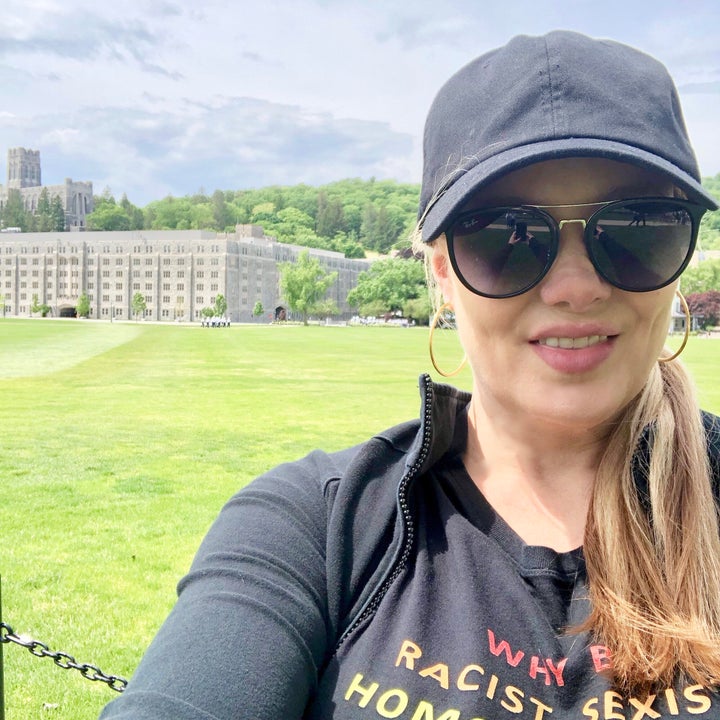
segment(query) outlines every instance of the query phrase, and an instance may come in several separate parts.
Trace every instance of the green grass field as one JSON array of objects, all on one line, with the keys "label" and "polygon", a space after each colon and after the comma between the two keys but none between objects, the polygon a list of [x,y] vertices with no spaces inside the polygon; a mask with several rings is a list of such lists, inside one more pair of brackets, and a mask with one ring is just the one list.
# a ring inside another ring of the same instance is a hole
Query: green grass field
[{"label": "green grass field", "polygon": [[[258,473],[319,446],[331,451],[358,442],[386,426],[416,416],[418,410],[417,375],[428,370],[427,329],[251,326],[210,329],[186,326],[27,320],[0,320],[0,477],[5,488],[1,510],[3,620],[15,629],[109,673],[128,676],[174,601],[175,583],[187,569],[202,536],[226,499]],[[9,720],[36,718],[91,720],[116,693],[13,645],[4,645],[6,716]],[[683,356],[696,377],[704,407],[720,412],[720,389],[716,383],[720,340],[693,338]],[[455,366],[461,354],[454,333],[438,333],[438,355],[444,366]],[[468,388],[470,374],[465,370],[456,383]]]}]

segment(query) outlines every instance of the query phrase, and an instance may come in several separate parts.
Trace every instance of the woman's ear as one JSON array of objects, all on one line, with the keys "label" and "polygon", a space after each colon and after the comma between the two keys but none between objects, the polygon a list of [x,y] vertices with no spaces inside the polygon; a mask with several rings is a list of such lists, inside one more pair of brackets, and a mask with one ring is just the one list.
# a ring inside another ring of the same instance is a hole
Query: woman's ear
[{"label": "woman's ear", "polygon": [[430,259],[431,268],[434,278],[442,293],[443,298],[446,302],[453,303],[453,286],[452,279],[453,271],[450,265],[449,259],[445,253],[441,249],[435,248]]}]

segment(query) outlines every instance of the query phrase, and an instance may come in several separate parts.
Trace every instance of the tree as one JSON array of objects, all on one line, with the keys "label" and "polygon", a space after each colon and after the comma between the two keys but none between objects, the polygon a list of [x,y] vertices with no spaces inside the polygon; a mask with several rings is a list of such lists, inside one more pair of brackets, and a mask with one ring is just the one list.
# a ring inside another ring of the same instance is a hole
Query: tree
[{"label": "tree", "polygon": [[326,298],[315,303],[313,310],[313,314],[318,316],[321,319],[325,319],[337,315],[339,312],[336,302],[330,298]]},{"label": "tree", "polygon": [[214,312],[215,316],[219,317],[223,317],[227,310],[227,301],[223,294],[218,294],[215,299],[214,308]]},{"label": "tree", "polygon": [[415,320],[419,324],[427,324],[432,313],[432,306],[428,294],[424,293],[421,297],[407,300],[402,309],[404,317]]},{"label": "tree", "polygon": [[315,229],[318,236],[330,238],[345,230],[345,223],[344,212],[342,201],[338,198],[328,198],[326,192],[320,191],[317,202],[317,213]]},{"label": "tree", "polygon": [[259,301],[256,301],[252,312],[253,316],[258,317],[262,316],[264,313],[264,308],[262,302],[258,300]]},{"label": "tree", "polygon": [[348,295],[347,301],[351,305],[359,308],[361,315],[377,315],[389,312],[402,311],[408,301],[424,297],[427,293],[423,263],[415,259],[391,258],[374,262],[370,268],[359,275],[357,285]]},{"label": "tree", "polygon": [[698,320],[699,324],[702,329],[707,329],[720,324],[720,291],[716,290],[710,290],[705,292],[689,294],[686,298],[691,315]]},{"label": "tree", "polygon": [[30,308],[31,314],[40,313],[41,317],[46,318],[51,309],[50,306],[44,303],[39,303],[37,294],[33,294],[32,298],[32,302]]},{"label": "tree", "polygon": [[304,324],[308,325],[308,316],[316,310],[319,301],[323,300],[330,286],[335,282],[338,272],[327,272],[316,258],[311,258],[308,250],[299,254],[296,263],[288,262],[279,264],[281,290],[290,309],[301,314]]},{"label": "tree", "polygon": [[120,206],[116,205],[113,199],[113,203],[103,202],[96,206],[94,211],[87,216],[87,226],[89,230],[118,231],[131,229],[131,221],[124,209]]},{"label": "tree", "polygon": [[67,229],[65,210],[60,196],[54,196],[50,204],[51,206],[51,215],[52,221],[50,231],[61,232],[66,231]]},{"label": "tree", "polygon": [[720,290],[720,260],[703,260],[695,267],[687,269],[683,274],[681,278],[681,291],[687,296],[693,293],[703,293],[712,290]]},{"label": "tree", "polygon": [[48,232],[54,230],[54,220],[53,218],[51,204],[47,187],[43,187],[39,196],[35,220],[35,229],[39,232]]},{"label": "tree", "polygon": [[84,291],[79,297],[76,306],[76,313],[78,317],[88,318],[91,308],[89,298],[87,294]]},{"label": "tree", "polygon": [[131,306],[133,314],[137,319],[140,315],[144,313],[147,307],[146,302],[144,296],[140,292],[136,292],[133,296]]},{"label": "tree", "polygon": [[30,214],[25,211],[22,197],[19,190],[15,188],[10,188],[7,194],[7,198],[2,213],[2,226],[8,228],[13,228],[18,227],[24,232],[28,230],[32,221]]},{"label": "tree", "polygon": [[145,221],[143,211],[128,200],[127,196],[124,192],[119,205],[128,217],[130,230],[139,230],[144,228],[144,223]]},{"label": "tree", "polygon": [[225,195],[221,190],[217,190],[213,193],[212,200],[212,214],[214,227],[219,231],[223,231],[233,224],[233,218],[230,210],[226,202]]}]

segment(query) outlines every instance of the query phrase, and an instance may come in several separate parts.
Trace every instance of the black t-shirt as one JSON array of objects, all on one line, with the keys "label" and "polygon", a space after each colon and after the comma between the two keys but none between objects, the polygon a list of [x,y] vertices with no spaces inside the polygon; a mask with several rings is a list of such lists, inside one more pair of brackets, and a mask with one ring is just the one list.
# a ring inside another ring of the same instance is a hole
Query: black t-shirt
[{"label": "black t-shirt", "polygon": [[649,697],[624,699],[608,685],[605,675],[610,663],[607,649],[586,635],[568,630],[586,618],[588,610],[585,565],[581,549],[560,554],[549,548],[528,546],[494,511],[472,481],[457,457],[449,459],[423,480],[417,505],[417,524],[411,561],[383,598],[375,614],[344,643],[321,679],[320,693],[307,716],[316,719],[401,718],[405,720],[568,720],[578,718],[597,720],[720,717],[720,698],[697,685],[666,688]]}]

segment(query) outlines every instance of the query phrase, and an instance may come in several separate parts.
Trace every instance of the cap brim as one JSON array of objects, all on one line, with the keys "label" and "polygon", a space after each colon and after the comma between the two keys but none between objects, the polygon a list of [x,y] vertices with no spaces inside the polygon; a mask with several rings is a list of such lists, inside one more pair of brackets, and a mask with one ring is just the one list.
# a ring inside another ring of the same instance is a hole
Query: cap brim
[{"label": "cap brim", "polygon": [[436,238],[446,229],[450,220],[477,191],[502,175],[535,162],[552,159],[572,157],[594,157],[611,159],[636,165],[657,171],[669,177],[676,186],[686,194],[687,198],[711,210],[719,209],[718,201],[695,178],[663,158],[638,148],[607,140],[588,138],[563,138],[509,149],[471,167],[453,182],[448,189],[429,205],[422,221],[422,239],[427,242]]}]

